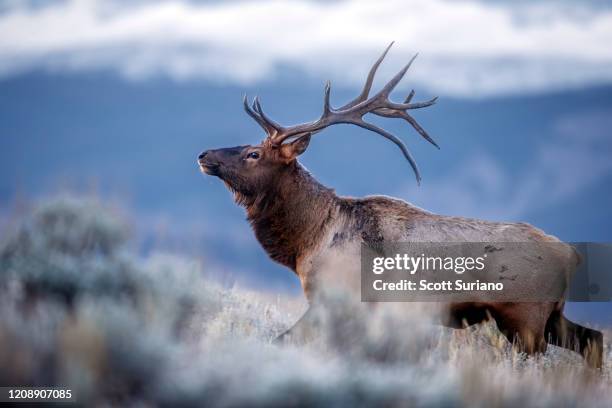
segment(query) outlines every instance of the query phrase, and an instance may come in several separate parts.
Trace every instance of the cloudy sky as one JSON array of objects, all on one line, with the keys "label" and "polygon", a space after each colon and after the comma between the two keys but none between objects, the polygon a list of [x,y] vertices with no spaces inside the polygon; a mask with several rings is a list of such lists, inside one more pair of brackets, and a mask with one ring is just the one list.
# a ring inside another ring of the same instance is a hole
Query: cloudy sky
[{"label": "cloudy sky", "polygon": [[0,75],[7,76],[38,68],[53,70],[113,70],[130,79],[141,80],[153,76],[167,76],[183,82],[194,78],[241,83],[273,81],[280,69],[288,67],[314,77],[349,83],[358,83],[372,58],[392,40],[397,42],[384,71],[420,51],[419,60],[411,74],[414,82],[437,93],[471,97],[495,94],[523,93],[572,88],[612,81],[612,9],[603,1],[541,1],[525,2],[420,0],[284,1],[273,0],[208,2],[199,1],[117,1],[101,0],[43,1],[4,1],[0,7]]}]

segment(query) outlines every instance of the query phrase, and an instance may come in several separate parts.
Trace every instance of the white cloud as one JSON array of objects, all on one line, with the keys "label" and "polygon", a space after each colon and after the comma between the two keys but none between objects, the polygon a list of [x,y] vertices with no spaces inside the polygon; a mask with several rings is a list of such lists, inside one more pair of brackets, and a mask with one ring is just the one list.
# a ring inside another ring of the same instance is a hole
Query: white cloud
[{"label": "white cloud", "polygon": [[534,212],[546,210],[576,196],[612,176],[612,142],[609,131],[612,127],[612,115],[607,111],[577,114],[561,119],[555,125],[555,139],[538,144],[533,158],[524,168],[514,169],[512,173],[503,167],[486,153],[482,152],[475,153],[437,181],[425,182],[421,187],[409,186],[398,195],[407,198],[425,208],[443,214],[479,217],[494,220],[518,220]]},{"label": "white cloud", "polygon": [[141,3],[129,6],[102,0],[73,0],[36,8],[11,5],[0,16],[0,73],[7,75],[38,67],[53,69],[114,69],[131,78],[140,79],[159,74],[182,80],[200,77],[245,83],[271,78],[279,66],[295,67],[316,78],[331,79],[353,85],[360,82],[372,61],[391,39],[399,42],[383,70],[388,76],[418,50],[422,53],[411,73],[411,84],[418,83],[440,93],[466,95],[536,91],[612,81],[612,11],[550,2],[509,6],[474,1],[414,0],[394,0],[325,2],[268,0],[212,3],[192,3],[173,1]]}]

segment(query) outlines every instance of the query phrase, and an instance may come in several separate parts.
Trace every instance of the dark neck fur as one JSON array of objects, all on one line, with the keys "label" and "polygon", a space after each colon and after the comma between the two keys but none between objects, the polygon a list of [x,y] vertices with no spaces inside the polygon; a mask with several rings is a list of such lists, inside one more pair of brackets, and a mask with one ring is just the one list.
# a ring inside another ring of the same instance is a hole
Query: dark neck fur
[{"label": "dark neck fur", "polygon": [[290,268],[295,272],[298,259],[317,244],[327,224],[333,215],[337,198],[334,191],[322,185],[313,178],[310,173],[295,161],[279,175],[277,182],[269,189],[245,203],[248,217],[258,240],[272,259]]}]

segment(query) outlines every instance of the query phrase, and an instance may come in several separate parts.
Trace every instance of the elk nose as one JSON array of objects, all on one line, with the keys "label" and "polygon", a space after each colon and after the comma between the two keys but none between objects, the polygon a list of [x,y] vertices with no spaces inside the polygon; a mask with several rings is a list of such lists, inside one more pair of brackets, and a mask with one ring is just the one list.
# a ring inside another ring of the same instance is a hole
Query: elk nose
[{"label": "elk nose", "polygon": [[208,153],[208,151],[205,151],[201,153],[198,157],[199,160],[203,160]]}]

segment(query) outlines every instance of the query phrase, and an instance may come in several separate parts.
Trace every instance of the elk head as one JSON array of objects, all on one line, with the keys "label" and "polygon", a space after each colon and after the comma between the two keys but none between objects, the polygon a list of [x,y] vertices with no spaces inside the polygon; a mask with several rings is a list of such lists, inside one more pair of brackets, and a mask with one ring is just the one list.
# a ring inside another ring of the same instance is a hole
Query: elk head
[{"label": "elk head", "polygon": [[437,144],[407,111],[432,106],[437,98],[424,102],[413,103],[414,90],[400,103],[392,102],[389,98],[390,94],[406,73],[416,56],[379,91],[369,98],[369,96],[376,71],[393,44],[392,42],[371,68],[362,91],[355,99],[337,109],[330,105],[330,82],[325,85],[323,111],[319,119],[312,122],[286,127],[280,125],[265,114],[256,96],[250,106],[246,94],[243,101],[246,112],[260,125],[267,135],[263,142],[254,146],[249,145],[206,151],[199,155],[198,162],[202,171],[208,174],[220,177],[232,191],[236,193],[238,201],[247,202],[263,191],[267,190],[281,179],[283,174],[291,173],[295,169],[297,157],[307,149],[311,136],[330,126],[337,124],[351,124],[367,129],[380,135],[396,144],[410,164],[415,174],[417,183],[420,183],[421,177],[416,163],[407,147],[400,139],[383,129],[364,120],[363,116],[369,113],[386,118],[397,118],[405,120],[425,139],[438,148]]}]

